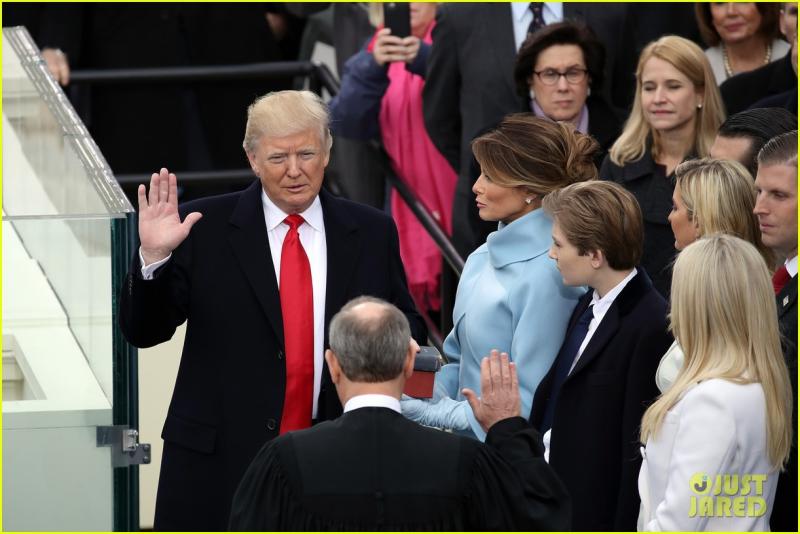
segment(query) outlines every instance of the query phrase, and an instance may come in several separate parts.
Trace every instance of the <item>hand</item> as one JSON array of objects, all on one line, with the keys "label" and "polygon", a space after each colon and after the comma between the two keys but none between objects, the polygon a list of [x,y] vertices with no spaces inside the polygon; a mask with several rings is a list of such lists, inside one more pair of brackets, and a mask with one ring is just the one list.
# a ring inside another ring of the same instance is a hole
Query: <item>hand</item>
[{"label": "hand", "polygon": [[465,388],[461,392],[467,399],[476,419],[487,433],[490,427],[501,420],[520,415],[520,399],[516,365],[510,361],[507,353],[500,353],[496,350],[492,350],[489,357],[484,357],[481,363],[481,390],[482,396],[478,397],[472,390]]},{"label": "hand", "polygon": [[177,198],[177,179],[175,174],[169,173],[166,168],[162,168],[159,173],[152,173],[148,197],[145,193],[145,186],[140,184],[138,190],[139,220],[139,234],[141,245],[141,250],[146,266],[168,257],[171,253],[188,235],[192,227],[203,215],[198,212],[193,212],[187,215],[184,221],[180,221]]},{"label": "hand", "polygon": [[70,69],[67,57],[65,53],[59,49],[50,48],[46,48],[41,51],[42,58],[44,59],[49,70],[55,79],[61,86],[65,86],[69,84],[70,76]]},{"label": "hand", "polygon": [[406,45],[404,43],[404,39],[396,36],[391,35],[391,28],[383,28],[377,34],[373,49],[373,56],[377,64],[383,67],[386,63],[398,61],[406,61],[407,55]]},{"label": "hand", "polygon": [[407,63],[413,62],[419,52],[421,44],[421,40],[417,37],[413,36],[406,36],[402,41],[404,46],[406,50],[406,57],[404,61]]},{"label": "hand", "polygon": [[404,394],[401,398],[401,411],[405,417],[425,426],[455,430],[466,430],[470,428],[466,412],[467,408],[465,401],[456,401],[448,397],[435,401],[412,398]]}]

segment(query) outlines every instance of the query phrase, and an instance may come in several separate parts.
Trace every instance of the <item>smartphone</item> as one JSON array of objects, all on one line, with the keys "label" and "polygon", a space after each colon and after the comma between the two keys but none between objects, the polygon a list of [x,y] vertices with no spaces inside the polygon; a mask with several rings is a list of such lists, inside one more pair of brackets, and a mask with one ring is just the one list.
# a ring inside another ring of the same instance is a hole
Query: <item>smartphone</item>
[{"label": "smartphone", "polygon": [[410,21],[410,14],[409,3],[393,2],[388,2],[383,4],[384,20],[384,27],[390,28],[392,35],[400,37],[406,37],[411,34]]}]

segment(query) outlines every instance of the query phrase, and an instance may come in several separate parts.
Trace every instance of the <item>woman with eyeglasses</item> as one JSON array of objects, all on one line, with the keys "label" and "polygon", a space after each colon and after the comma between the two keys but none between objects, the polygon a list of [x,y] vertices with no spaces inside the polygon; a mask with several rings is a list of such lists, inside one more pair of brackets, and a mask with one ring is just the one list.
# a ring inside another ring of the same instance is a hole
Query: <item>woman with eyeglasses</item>
[{"label": "woman with eyeglasses", "polygon": [[548,25],[530,36],[521,47],[517,59],[514,74],[518,93],[526,104],[524,111],[532,111],[538,116],[552,120],[570,122],[582,133],[591,135],[597,140],[601,148],[596,155],[596,163],[599,167],[608,149],[618,136],[621,126],[621,119],[609,104],[600,96],[605,62],[605,48],[586,25],[569,22],[562,22]]},{"label": "woman with eyeglasses", "polygon": [[617,182],[634,194],[640,205],[645,223],[644,251],[641,264],[650,275],[655,286],[665,298],[669,295],[671,276],[671,263],[676,253],[673,234],[668,221],[675,182],[674,173],[677,166],[686,159],[708,156],[717,131],[725,116],[720,94],[708,59],[698,45],[684,38],[676,36],[665,36],[647,45],[641,53],[636,72],[636,94],[630,115],[619,138],[612,146],[600,170],[600,178]]}]

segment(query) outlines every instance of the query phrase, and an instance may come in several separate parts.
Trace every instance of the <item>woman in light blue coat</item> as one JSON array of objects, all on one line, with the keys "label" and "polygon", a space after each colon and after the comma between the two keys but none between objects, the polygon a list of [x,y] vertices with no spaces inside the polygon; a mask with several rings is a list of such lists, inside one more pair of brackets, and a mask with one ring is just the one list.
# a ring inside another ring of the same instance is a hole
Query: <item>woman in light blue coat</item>
[{"label": "woman in light blue coat", "polygon": [[598,178],[592,158],[599,145],[590,137],[579,133],[566,123],[557,123],[525,113],[507,116],[495,129],[473,141],[472,148],[482,172],[473,187],[482,220],[499,221],[498,230],[489,235],[486,242],[469,256],[458,286],[453,318],[454,328],[445,340],[444,351],[448,361],[436,378],[434,397],[431,401],[405,398],[401,402],[404,415],[425,425],[450,429],[485,440],[486,433],[479,425],[461,392],[465,387],[480,392],[480,362],[493,349],[508,353],[518,370],[522,414],[530,413],[533,394],[555,358],[562,342],[570,315],[584,289],[565,287],[554,263],[546,256],[551,242],[551,221],[541,208],[542,196],[575,182]]}]

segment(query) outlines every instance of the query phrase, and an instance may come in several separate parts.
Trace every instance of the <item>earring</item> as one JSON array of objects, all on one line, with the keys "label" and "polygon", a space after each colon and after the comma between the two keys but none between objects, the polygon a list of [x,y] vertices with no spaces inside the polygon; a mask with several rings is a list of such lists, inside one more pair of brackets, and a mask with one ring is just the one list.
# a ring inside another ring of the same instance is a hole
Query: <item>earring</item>
[{"label": "earring", "polygon": [[532,101],[535,100],[535,93],[533,89],[531,89],[533,88],[529,89],[529,96]]},{"label": "earring", "polygon": [[525,203],[529,205],[530,205],[533,200],[533,198],[531,197],[529,197],[525,199]]},{"label": "earring", "polygon": [[591,96],[591,87],[588,87],[587,90],[587,97],[590,96]]},{"label": "earring", "polygon": [[702,109],[703,105],[702,103],[698,103],[697,108],[698,109]]}]

